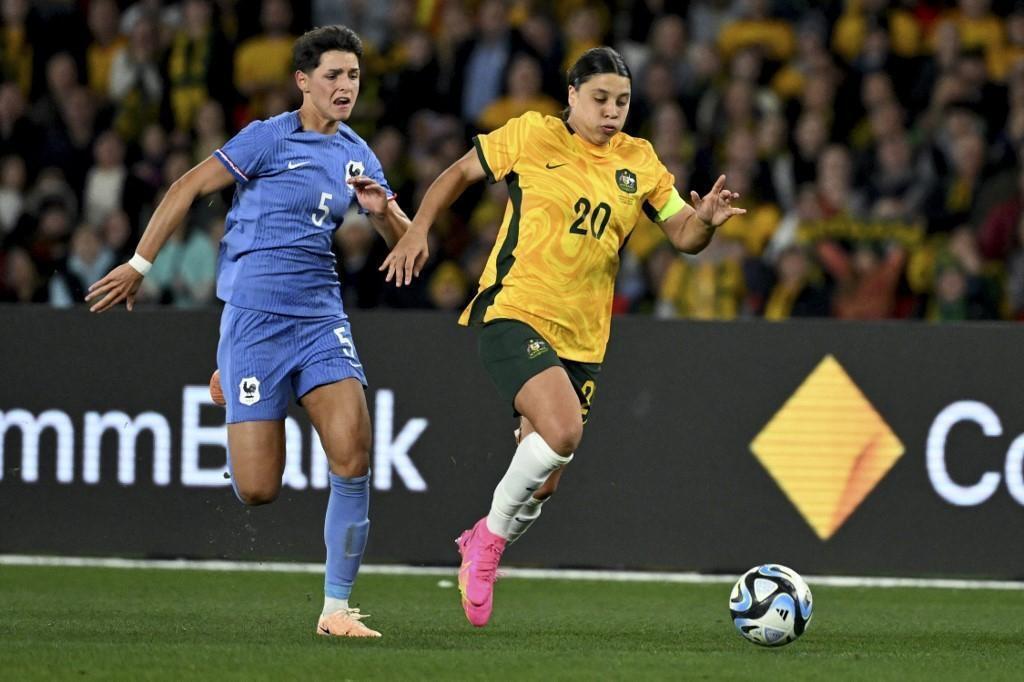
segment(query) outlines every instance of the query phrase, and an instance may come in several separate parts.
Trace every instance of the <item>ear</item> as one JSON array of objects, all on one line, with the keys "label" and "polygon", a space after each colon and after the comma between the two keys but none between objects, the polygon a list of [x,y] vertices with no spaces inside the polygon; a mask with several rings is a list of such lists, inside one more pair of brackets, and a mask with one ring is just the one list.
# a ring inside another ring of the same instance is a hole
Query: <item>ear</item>
[{"label": "ear", "polygon": [[568,88],[568,94],[567,98],[568,102],[570,108],[575,108],[578,102],[578,92],[574,86],[570,85]]},{"label": "ear", "polygon": [[304,93],[309,92],[309,77],[303,70],[296,70],[294,74],[295,82],[300,91]]}]

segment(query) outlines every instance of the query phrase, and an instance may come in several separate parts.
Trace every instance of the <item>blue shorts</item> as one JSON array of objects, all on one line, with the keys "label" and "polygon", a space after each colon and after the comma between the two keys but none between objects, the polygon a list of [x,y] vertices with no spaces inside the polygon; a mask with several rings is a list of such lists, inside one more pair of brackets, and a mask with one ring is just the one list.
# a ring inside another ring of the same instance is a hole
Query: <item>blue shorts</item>
[{"label": "blue shorts", "polygon": [[299,399],[314,388],[349,378],[357,378],[365,387],[367,383],[363,368],[356,352],[349,321],[341,316],[307,318],[286,316],[247,309],[225,304],[221,319],[217,360],[227,411],[227,423],[285,419],[291,398]]}]

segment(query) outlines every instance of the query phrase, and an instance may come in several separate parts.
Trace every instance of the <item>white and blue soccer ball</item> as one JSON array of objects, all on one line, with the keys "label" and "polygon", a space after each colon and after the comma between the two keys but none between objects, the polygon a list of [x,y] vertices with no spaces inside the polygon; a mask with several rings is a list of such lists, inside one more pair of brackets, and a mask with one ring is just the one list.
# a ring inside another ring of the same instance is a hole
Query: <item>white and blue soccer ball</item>
[{"label": "white and blue soccer ball", "polygon": [[729,601],[730,614],[737,630],[744,638],[758,645],[772,647],[785,645],[799,638],[809,626],[813,613],[813,600],[809,587],[798,573],[787,567],[777,564],[764,564],[751,569],[741,576],[734,586]]}]

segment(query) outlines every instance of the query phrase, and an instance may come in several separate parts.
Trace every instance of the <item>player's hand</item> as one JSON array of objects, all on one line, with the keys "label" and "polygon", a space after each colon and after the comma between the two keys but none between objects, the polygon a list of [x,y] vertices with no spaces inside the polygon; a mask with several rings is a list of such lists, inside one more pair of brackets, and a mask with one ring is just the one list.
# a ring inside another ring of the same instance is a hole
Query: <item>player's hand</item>
[{"label": "player's hand", "polygon": [[691,203],[698,218],[711,227],[716,228],[735,215],[745,214],[747,210],[731,206],[732,201],[739,198],[739,194],[724,188],[726,177],[723,173],[717,180],[709,193],[702,198],[694,191],[691,191]]},{"label": "player's hand", "polygon": [[111,271],[101,279],[90,286],[84,301],[95,303],[90,307],[90,312],[102,313],[121,302],[126,301],[127,310],[133,310],[136,294],[144,277],[128,263],[124,263]]},{"label": "player's hand", "polygon": [[378,183],[369,177],[361,175],[347,178],[346,183],[352,187],[355,192],[356,198],[361,207],[373,215],[378,216],[385,214],[388,210],[388,196],[386,190]]},{"label": "player's hand", "polygon": [[429,252],[426,231],[412,225],[398,241],[379,269],[387,272],[385,281],[390,283],[394,277],[395,286],[410,285],[414,275],[418,277],[429,256]]}]

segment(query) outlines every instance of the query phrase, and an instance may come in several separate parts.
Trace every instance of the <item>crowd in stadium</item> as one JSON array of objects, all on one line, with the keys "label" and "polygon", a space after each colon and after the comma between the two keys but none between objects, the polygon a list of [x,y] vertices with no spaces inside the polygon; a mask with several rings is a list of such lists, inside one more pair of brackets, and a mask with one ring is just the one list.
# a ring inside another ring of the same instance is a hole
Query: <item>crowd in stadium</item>
[{"label": "crowd in stadium", "polygon": [[[295,37],[312,26],[343,22],[357,31],[366,43],[361,91],[350,125],[370,143],[409,216],[433,179],[469,148],[470,138],[530,109],[557,116],[565,104],[565,67],[589,47],[608,43],[620,50],[633,71],[633,96],[626,131],[650,140],[684,195],[707,191],[721,171],[748,212],[726,223],[708,249],[695,257],[676,254],[655,224],[638,224],[623,250],[614,311],[694,318],[830,316],[843,318],[1024,319],[1024,177],[1017,156],[1024,151],[1024,5],[996,0],[901,2],[854,0],[814,3],[797,0],[622,0],[600,3],[583,0],[184,0],[180,2],[97,0],[3,0],[0,43],[0,301],[80,305],[87,286],[129,256],[166,188],[250,121],[298,107],[290,50]],[[470,190],[432,231],[432,258],[416,287],[386,288],[377,269],[387,250],[364,217],[353,213],[335,235],[345,305],[459,309],[471,297],[501,222],[508,192],[500,183]],[[139,300],[190,307],[213,304],[217,251],[231,190],[195,208],[145,277]]]}]

